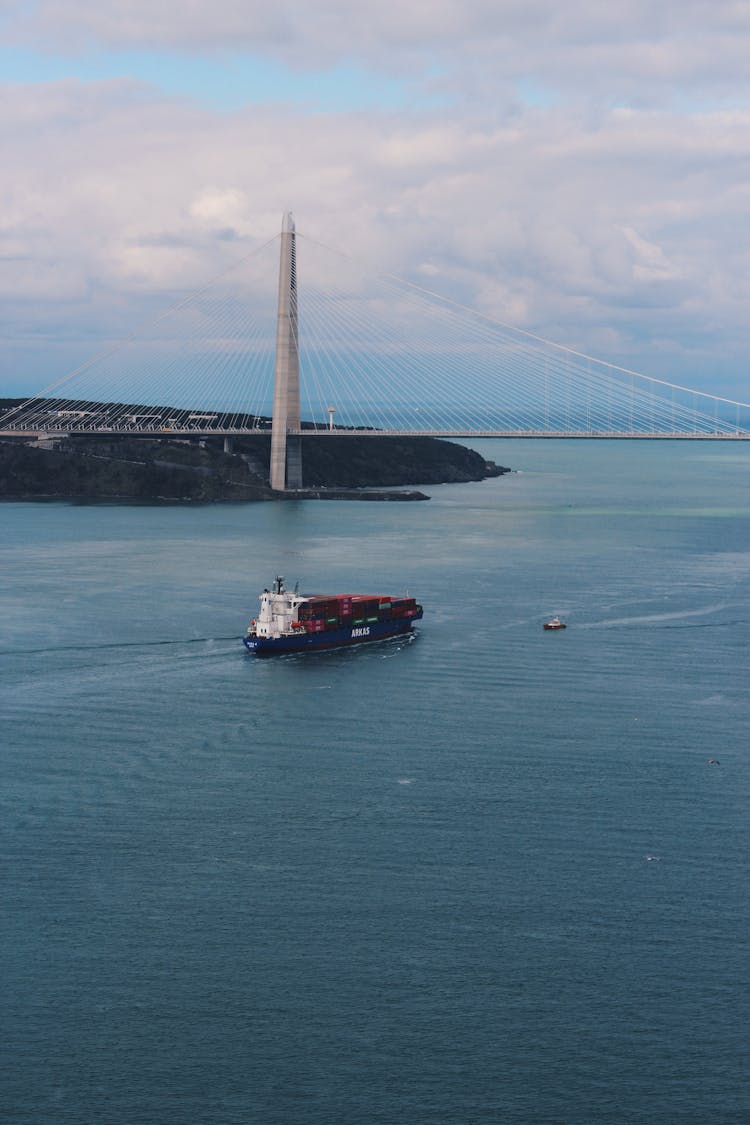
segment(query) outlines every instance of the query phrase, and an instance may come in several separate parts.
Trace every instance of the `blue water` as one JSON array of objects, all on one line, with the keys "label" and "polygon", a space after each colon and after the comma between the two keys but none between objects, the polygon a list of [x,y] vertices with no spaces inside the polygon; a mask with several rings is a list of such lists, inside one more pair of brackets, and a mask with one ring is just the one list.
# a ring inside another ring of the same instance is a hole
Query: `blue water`
[{"label": "blue water", "polygon": [[[3,1085],[0,1117],[14,1123],[171,1123],[746,1122],[750,1119],[748,964],[750,525],[750,447],[728,443],[482,442],[487,454],[522,471],[478,484],[432,487],[429,504],[302,503],[181,507],[4,504],[2,550]],[[279,572],[309,591],[408,591],[426,606],[417,638],[328,653],[263,660],[245,654],[238,638],[257,606],[257,592]],[[566,633],[544,634],[541,622],[554,612],[568,620]]]}]

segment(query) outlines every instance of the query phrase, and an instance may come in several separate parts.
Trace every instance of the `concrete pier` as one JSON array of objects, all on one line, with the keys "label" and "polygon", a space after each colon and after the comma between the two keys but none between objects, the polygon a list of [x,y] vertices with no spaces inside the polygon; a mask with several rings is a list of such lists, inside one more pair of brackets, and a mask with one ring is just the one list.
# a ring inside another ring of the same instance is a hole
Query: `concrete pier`
[{"label": "concrete pier", "polygon": [[286,212],[282,224],[278,300],[274,395],[270,471],[270,486],[278,492],[302,488],[301,441],[299,436],[289,436],[288,431],[300,429],[300,404],[296,249],[295,227],[291,212]]}]

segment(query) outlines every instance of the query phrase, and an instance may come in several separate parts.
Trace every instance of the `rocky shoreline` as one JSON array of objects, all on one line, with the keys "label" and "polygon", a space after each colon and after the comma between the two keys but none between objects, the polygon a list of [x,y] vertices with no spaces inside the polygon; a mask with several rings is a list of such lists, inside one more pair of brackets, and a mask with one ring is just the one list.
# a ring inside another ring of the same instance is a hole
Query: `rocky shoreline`
[{"label": "rocky shoreline", "polygon": [[425,493],[408,486],[481,480],[509,472],[462,445],[438,439],[351,435],[340,437],[320,435],[303,442],[303,471],[306,487],[296,492],[278,493],[267,485],[270,453],[270,434],[234,437],[231,452],[224,451],[222,438],[184,439],[122,435],[70,436],[49,442],[32,442],[9,439],[0,441],[0,500],[45,500],[158,502],[165,503],[296,499],[419,500],[430,499]]}]

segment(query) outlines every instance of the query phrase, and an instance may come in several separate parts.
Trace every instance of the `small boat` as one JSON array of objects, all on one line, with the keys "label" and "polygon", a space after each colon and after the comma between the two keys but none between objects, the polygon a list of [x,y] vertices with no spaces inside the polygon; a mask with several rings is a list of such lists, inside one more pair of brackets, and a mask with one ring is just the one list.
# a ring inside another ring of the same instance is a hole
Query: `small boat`
[{"label": "small boat", "polygon": [[550,620],[545,622],[543,626],[544,630],[555,631],[566,629],[566,624],[557,616],[553,616]]}]

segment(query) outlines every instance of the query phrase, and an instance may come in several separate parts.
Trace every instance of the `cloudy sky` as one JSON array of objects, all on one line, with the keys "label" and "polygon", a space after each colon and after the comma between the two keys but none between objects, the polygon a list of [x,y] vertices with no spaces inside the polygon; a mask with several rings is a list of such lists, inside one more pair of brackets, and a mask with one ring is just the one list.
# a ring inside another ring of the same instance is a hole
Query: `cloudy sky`
[{"label": "cloudy sky", "polygon": [[509,322],[629,368],[749,402],[750,304],[750,2],[746,0],[625,0],[619,5],[589,0],[381,0],[376,4],[347,0],[118,0],[99,5],[87,0],[0,0],[2,164],[0,168],[1,394],[34,393],[134,326],[145,310],[162,307],[278,232],[282,211],[292,208],[300,230],[382,269],[413,279]]}]

